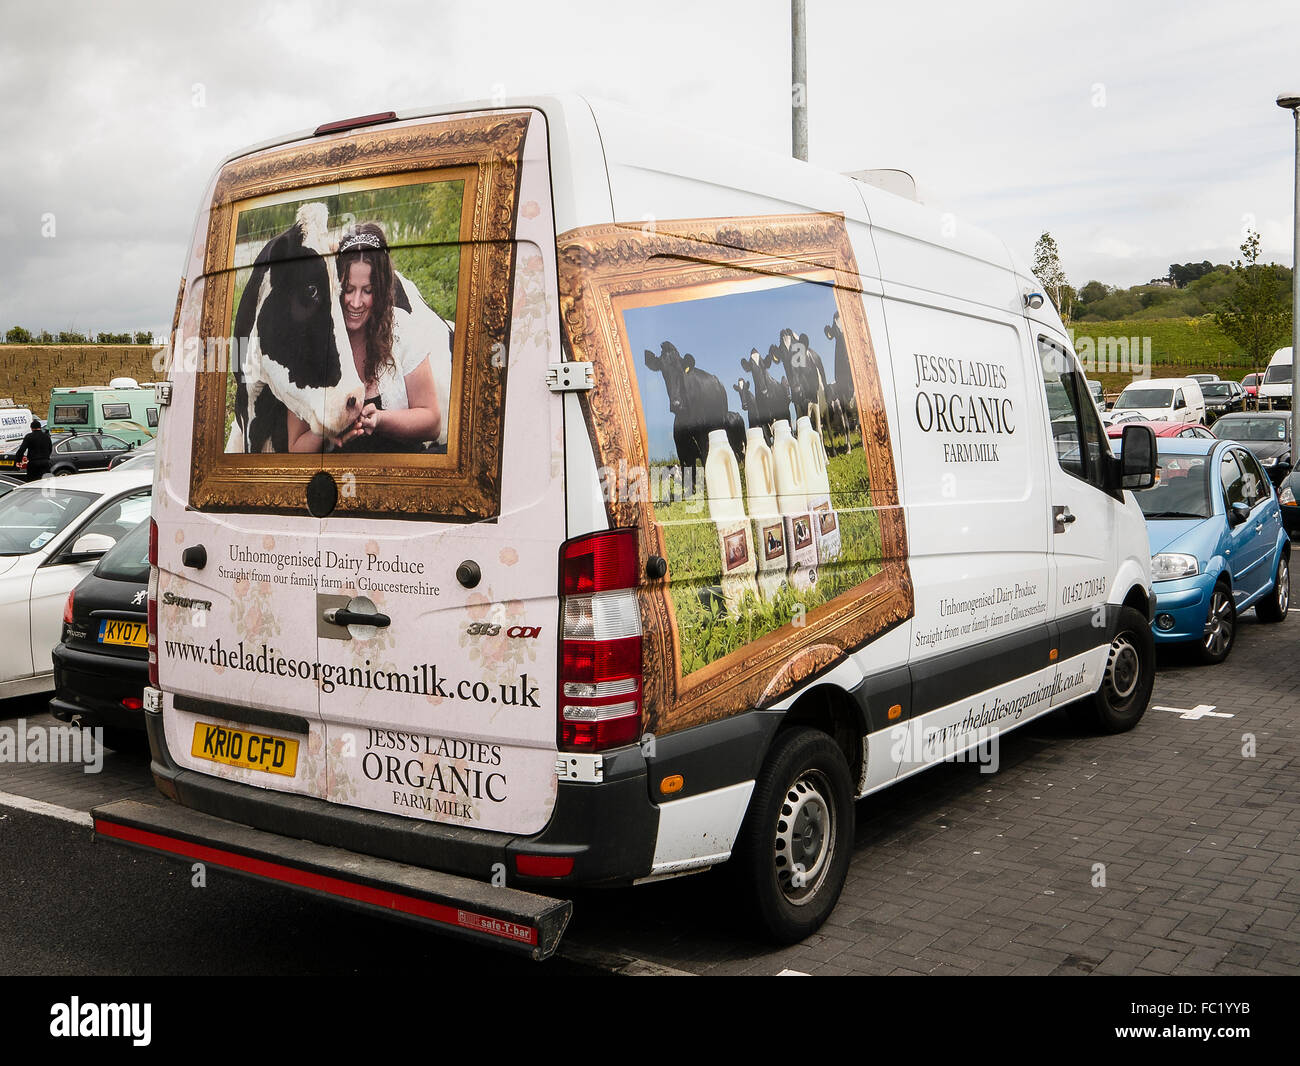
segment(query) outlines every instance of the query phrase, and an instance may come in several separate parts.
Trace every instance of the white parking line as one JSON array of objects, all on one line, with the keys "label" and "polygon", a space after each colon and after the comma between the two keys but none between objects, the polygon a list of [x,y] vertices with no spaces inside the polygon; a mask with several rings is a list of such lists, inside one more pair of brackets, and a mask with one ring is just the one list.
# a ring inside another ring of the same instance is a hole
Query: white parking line
[{"label": "white parking line", "polygon": [[89,827],[93,827],[93,820],[88,812],[80,811],[9,793],[0,792],[0,806],[11,807],[31,813],[60,819]]}]

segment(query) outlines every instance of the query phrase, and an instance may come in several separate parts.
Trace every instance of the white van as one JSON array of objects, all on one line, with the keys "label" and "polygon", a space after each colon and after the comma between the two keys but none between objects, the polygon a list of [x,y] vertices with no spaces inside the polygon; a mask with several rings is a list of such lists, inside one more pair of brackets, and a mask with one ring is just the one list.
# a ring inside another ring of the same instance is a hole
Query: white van
[{"label": "white van", "polygon": [[835,905],[853,849],[854,800],[1067,704],[1103,732],[1130,730],[1144,714],[1154,682],[1149,555],[1143,517],[1129,491],[1153,480],[1154,440],[1148,428],[1126,429],[1123,463],[1114,458],[1061,323],[1027,270],[995,239],[858,181],[570,96],[339,123],[230,157],[203,195],[174,330],[157,465],[147,718],[158,788],[180,806],[117,802],[94,812],[99,835],[274,880],[543,956],[556,948],[576,884],[631,884],[737,863],[757,922],[778,941],[815,931]]},{"label": "white van", "polygon": [[1293,380],[1293,356],[1291,347],[1285,347],[1277,350],[1271,358],[1259,388],[1259,402],[1264,405],[1287,408],[1291,406]]},{"label": "white van", "polygon": [[26,407],[0,406],[0,442],[6,442],[21,441],[31,430],[31,424],[34,417],[32,411]]},{"label": "white van", "polygon": [[1123,390],[1110,411],[1111,419],[1126,412],[1136,412],[1145,420],[1204,424],[1206,413],[1204,397],[1199,383],[1190,377],[1149,379],[1134,381]]}]

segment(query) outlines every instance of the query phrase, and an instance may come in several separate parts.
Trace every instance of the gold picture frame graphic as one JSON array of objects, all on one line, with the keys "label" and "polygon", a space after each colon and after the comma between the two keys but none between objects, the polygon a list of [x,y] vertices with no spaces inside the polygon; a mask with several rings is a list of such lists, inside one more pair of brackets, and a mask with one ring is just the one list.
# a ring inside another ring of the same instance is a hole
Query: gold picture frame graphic
[{"label": "gold picture frame graphic", "polygon": [[[872,507],[878,514],[881,542],[880,571],[808,613],[802,626],[787,624],[684,676],[674,609],[665,582],[643,583],[638,591],[646,648],[644,682],[645,729],[661,735],[772,703],[914,614],[914,596],[888,423],[853,250],[842,215],[806,214],[657,221],[654,226],[606,224],[566,232],[558,238],[561,314],[573,359],[592,362],[598,387],[579,395],[599,465],[649,470],[646,427],[634,359],[621,316],[625,309],[699,298],[788,281],[815,281],[832,286],[851,362],[858,419],[867,460]],[[641,533],[642,565],[650,555],[667,556],[663,529],[656,522],[653,502],[642,492],[605,500],[610,527],[636,527]]]},{"label": "gold picture frame graphic", "polygon": [[326,196],[345,184],[360,189],[447,180],[464,182],[460,221],[460,259],[448,417],[453,419],[445,455],[371,453],[249,454],[225,453],[226,369],[205,367],[196,374],[194,422],[195,460],[191,467],[190,504],[201,511],[253,510],[307,515],[307,483],[322,469],[351,490],[339,493],[334,515],[433,516],[445,521],[495,520],[500,511],[501,451],[505,411],[506,366],[493,355],[507,350],[514,278],[514,240],[524,141],[531,116],[520,112],[471,116],[406,127],[360,131],[347,141],[310,143],[237,160],[222,169],[214,194],[205,252],[206,286],[200,326],[203,338],[227,337],[232,326],[235,283],[232,254],[238,212],[253,201],[291,192],[310,200],[314,189]]}]

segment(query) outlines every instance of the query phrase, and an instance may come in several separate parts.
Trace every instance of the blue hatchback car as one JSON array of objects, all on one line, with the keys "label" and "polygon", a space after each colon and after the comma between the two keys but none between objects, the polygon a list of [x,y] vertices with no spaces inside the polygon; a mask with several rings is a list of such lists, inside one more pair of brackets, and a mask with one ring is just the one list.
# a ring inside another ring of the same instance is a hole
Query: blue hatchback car
[{"label": "blue hatchback car", "polygon": [[1283,528],[1276,489],[1251,452],[1234,442],[1183,438],[1158,439],[1156,484],[1135,494],[1146,517],[1152,560],[1152,574],[1157,601],[1152,628],[1157,643],[1197,642],[1203,662],[1223,662],[1232,647],[1238,614],[1252,607],[1262,622],[1281,622],[1288,612],[1290,539]]}]

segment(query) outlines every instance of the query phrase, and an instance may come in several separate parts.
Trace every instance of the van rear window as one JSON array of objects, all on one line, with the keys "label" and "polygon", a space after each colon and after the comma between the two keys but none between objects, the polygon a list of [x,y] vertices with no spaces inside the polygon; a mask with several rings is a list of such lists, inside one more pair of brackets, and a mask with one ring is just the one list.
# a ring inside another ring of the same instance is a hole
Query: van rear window
[{"label": "van rear window", "polygon": [[88,405],[55,405],[51,418],[54,425],[82,425],[88,422],[89,409]]},{"label": "van rear window", "polygon": [[131,417],[131,410],[129,404],[116,404],[101,404],[102,417],[105,419],[126,419]]},{"label": "van rear window", "polygon": [[[338,492],[338,509],[356,513],[415,514],[461,520],[488,518],[499,512],[500,434],[504,413],[505,343],[516,258],[522,253],[513,240],[518,176],[517,162],[528,116],[498,113],[414,127],[401,138],[374,132],[356,135],[344,182],[315,143],[279,152],[280,161],[234,162],[223,171],[212,216],[203,318],[205,342],[196,392],[195,442],[206,461],[193,464],[192,503],[202,508],[304,510],[306,481],[323,469],[348,490]],[[265,176],[273,171],[276,191],[267,194]]]}]

